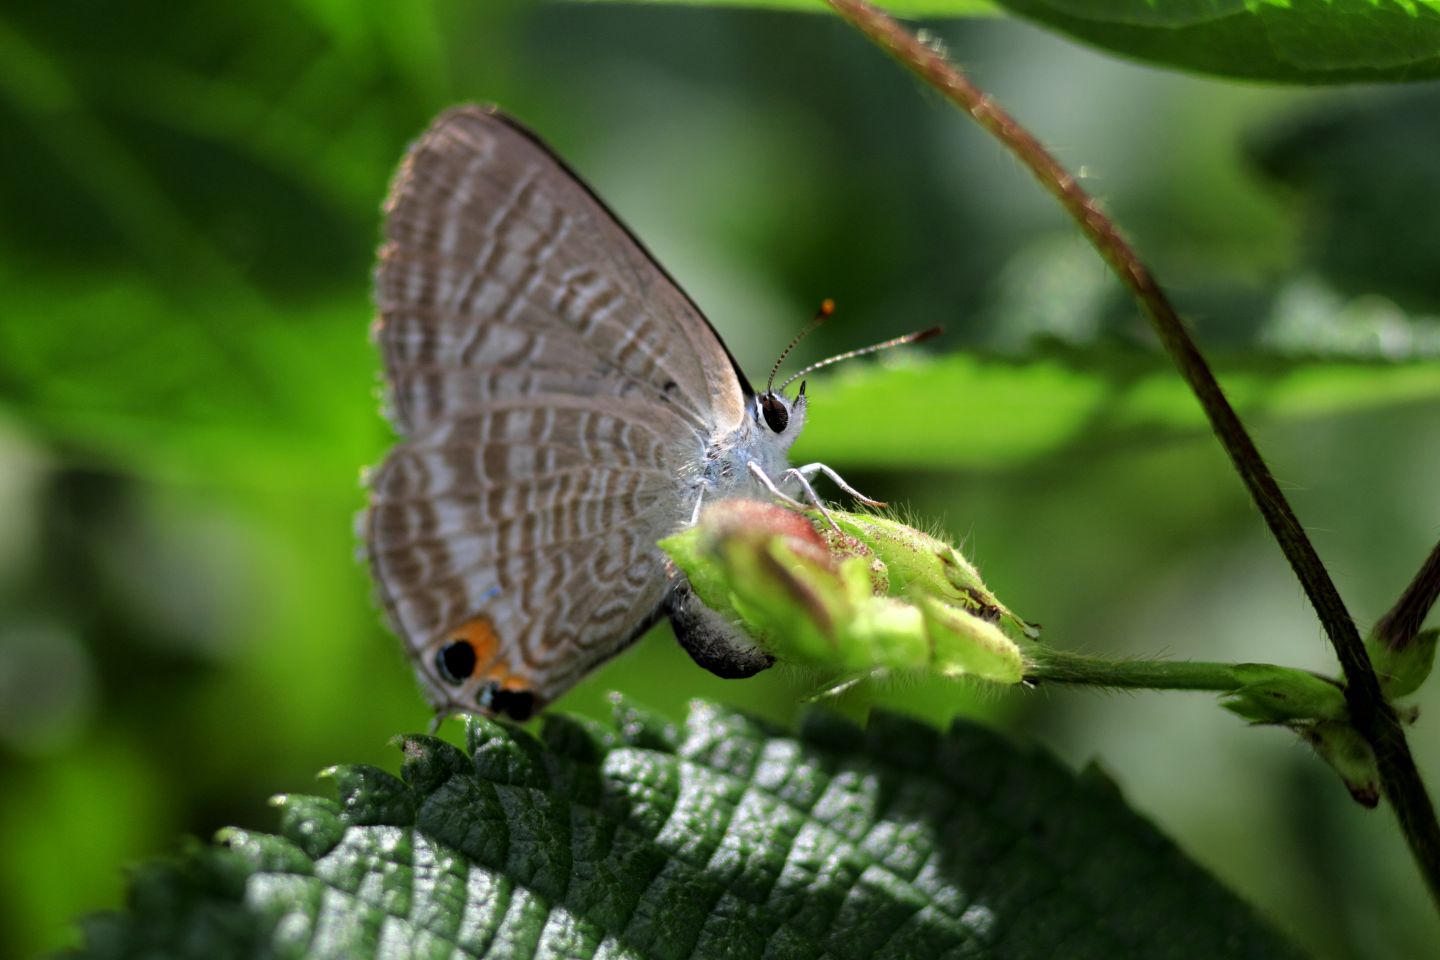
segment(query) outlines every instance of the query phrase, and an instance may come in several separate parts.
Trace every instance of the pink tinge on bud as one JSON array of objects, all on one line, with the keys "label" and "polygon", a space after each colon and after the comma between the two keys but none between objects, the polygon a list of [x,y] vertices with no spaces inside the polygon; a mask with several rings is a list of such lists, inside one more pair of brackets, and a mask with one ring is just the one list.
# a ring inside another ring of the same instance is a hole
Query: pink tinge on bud
[{"label": "pink tinge on bud", "polygon": [[833,568],[834,564],[827,542],[806,517],[788,508],[758,500],[744,499],[720,500],[705,508],[698,524],[710,534],[722,539],[738,539],[782,537],[786,547],[799,556]]}]

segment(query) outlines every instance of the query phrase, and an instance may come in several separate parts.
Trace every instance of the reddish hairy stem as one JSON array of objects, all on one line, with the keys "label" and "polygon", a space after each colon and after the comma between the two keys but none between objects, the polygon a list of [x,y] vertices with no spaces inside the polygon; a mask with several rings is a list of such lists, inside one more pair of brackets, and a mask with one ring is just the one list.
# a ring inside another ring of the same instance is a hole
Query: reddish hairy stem
[{"label": "reddish hairy stem", "polygon": [[1391,650],[1403,649],[1413,641],[1440,593],[1440,543],[1437,543],[1410,584],[1390,611],[1376,624],[1375,632],[1379,641]]}]

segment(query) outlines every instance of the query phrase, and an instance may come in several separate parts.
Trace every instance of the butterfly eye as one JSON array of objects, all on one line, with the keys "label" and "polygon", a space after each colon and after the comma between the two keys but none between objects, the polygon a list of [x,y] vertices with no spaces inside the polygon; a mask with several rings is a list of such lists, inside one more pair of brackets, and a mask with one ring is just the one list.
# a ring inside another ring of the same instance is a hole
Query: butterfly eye
[{"label": "butterfly eye", "polygon": [[474,673],[478,660],[474,645],[468,640],[461,639],[448,642],[435,653],[435,665],[442,678],[454,685],[460,685]]},{"label": "butterfly eye", "polygon": [[772,393],[768,393],[761,399],[761,408],[766,424],[777,434],[785,430],[789,421],[789,413],[783,402]]}]

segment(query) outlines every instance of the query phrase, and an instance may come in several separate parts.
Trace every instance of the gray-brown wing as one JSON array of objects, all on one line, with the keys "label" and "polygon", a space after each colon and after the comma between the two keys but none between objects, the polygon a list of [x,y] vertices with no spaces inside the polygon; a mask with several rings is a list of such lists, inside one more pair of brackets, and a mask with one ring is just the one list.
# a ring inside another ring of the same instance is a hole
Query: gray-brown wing
[{"label": "gray-brown wing", "polygon": [[526,392],[664,397],[706,434],[735,429],[743,413],[744,396],[738,369],[702,314],[590,190],[529,132],[497,111],[465,105],[442,114],[406,156],[391,187],[375,285],[379,314],[374,335],[383,353],[395,424],[406,435],[491,398]]},{"label": "gray-brown wing", "polygon": [[665,560],[654,544],[690,515],[687,491],[710,439],[737,426],[745,397],[733,363],[704,318],[604,207],[532,136],[498,114],[468,106],[441,115],[404,161],[392,188],[377,280],[377,324],[396,425],[406,438],[375,473],[365,532],[370,563],[384,603],[438,708],[523,714],[551,700],[599,662],[614,654],[654,619],[666,589]]}]

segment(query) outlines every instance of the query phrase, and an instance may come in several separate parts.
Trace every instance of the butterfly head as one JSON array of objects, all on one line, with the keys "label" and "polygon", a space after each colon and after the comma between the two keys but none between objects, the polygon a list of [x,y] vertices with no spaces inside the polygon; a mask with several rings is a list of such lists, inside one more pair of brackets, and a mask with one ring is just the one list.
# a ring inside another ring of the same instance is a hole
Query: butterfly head
[{"label": "butterfly head", "polygon": [[798,435],[804,423],[807,403],[804,381],[793,401],[777,390],[768,391],[755,397],[754,417],[763,434],[777,438],[787,447]]}]

